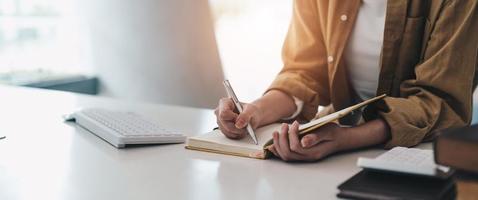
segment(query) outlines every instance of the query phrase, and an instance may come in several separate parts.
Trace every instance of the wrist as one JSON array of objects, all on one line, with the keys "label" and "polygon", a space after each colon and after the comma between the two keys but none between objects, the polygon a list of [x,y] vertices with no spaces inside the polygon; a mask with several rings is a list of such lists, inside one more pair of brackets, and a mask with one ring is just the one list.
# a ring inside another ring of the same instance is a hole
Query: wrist
[{"label": "wrist", "polygon": [[296,105],[295,104],[294,99],[285,93],[277,90],[271,90],[265,94],[260,98],[250,103],[257,108],[258,112],[260,115],[260,126],[272,123],[289,116],[293,114],[296,109]]},{"label": "wrist", "polygon": [[346,150],[351,146],[350,143],[350,137],[347,136],[351,134],[350,132],[353,132],[353,127],[341,127],[339,124],[338,128],[335,129],[333,135],[334,133],[337,143],[337,151],[341,151]]},{"label": "wrist", "polygon": [[375,120],[369,121],[361,125],[344,129],[340,135],[338,136],[340,141],[341,150],[345,150],[359,148],[363,147],[376,145],[384,143],[387,139],[389,130],[386,122],[381,119],[377,119]]},{"label": "wrist", "polygon": [[259,127],[263,125],[264,125],[264,107],[261,105],[260,100],[260,99],[257,100],[249,104],[254,107],[255,107],[256,112],[255,112],[254,116],[256,119]]}]

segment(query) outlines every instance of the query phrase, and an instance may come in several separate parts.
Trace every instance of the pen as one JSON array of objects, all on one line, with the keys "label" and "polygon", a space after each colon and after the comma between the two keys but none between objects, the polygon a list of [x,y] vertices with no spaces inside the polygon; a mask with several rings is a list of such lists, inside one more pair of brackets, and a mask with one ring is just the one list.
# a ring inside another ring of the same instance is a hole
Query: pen
[{"label": "pen", "polygon": [[[243,108],[237,97],[234,92],[231,85],[228,80],[224,80],[223,84],[224,84],[226,91],[228,95],[233,101],[239,113],[241,113],[243,112]],[[255,134],[250,124],[251,123],[247,123],[246,129],[248,133],[251,137],[256,145],[258,144],[258,142]]]}]

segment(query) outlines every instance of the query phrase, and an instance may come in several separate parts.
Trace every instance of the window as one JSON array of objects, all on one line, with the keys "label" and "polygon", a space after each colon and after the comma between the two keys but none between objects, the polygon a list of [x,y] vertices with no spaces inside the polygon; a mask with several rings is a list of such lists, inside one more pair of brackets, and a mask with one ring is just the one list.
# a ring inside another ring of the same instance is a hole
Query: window
[{"label": "window", "polygon": [[230,79],[238,95],[242,101],[251,101],[261,96],[264,91],[269,85],[282,67],[281,54],[282,45],[289,25],[292,12],[292,1],[256,0],[210,0],[215,22],[216,36],[219,50],[225,74],[228,79]]},{"label": "window", "polygon": [[82,50],[79,27],[73,3],[73,0],[0,0],[0,73],[5,77],[15,73],[36,72],[75,73],[88,71],[82,62]]}]

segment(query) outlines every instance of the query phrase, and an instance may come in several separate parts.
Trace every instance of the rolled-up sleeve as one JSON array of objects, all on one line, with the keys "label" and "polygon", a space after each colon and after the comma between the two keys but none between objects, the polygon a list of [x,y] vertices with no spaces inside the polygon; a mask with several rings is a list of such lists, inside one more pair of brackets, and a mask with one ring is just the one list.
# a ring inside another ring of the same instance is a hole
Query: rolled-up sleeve
[{"label": "rolled-up sleeve", "polygon": [[331,103],[328,96],[328,72],[327,68],[325,47],[320,25],[318,22],[318,13],[316,0],[294,0],[293,17],[283,46],[282,55],[284,66],[267,91],[272,90],[279,90],[291,96],[298,98],[305,103],[299,117],[309,120],[313,118],[317,112],[319,104],[324,105]]},{"label": "rolled-up sleeve", "polygon": [[400,86],[400,98],[388,97],[384,99],[384,109],[377,113],[389,124],[391,133],[390,139],[386,144],[386,148],[397,146],[413,146],[434,136],[435,131],[452,127],[464,126],[470,123],[472,114],[472,95],[475,85],[474,80],[477,64],[478,34],[478,24],[477,1],[456,0],[449,1],[443,8],[430,35],[424,54],[424,60],[415,67],[416,78],[402,82]]}]

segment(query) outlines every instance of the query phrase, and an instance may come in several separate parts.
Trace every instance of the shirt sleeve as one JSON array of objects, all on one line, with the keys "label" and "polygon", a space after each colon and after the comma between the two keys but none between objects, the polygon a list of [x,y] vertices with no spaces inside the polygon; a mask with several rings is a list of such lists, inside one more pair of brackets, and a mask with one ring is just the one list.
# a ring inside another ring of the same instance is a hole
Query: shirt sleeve
[{"label": "shirt sleeve", "polygon": [[318,9],[316,0],[294,0],[292,20],[282,50],[282,58],[284,66],[267,91],[272,90],[279,90],[304,102],[302,110],[298,115],[298,118],[309,120],[314,118],[318,110],[318,105],[330,105],[328,83],[328,73],[324,38],[321,32],[321,25],[318,21]]},{"label": "shirt sleeve", "polygon": [[303,108],[304,102],[296,97],[294,96],[292,96],[293,99],[296,106],[296,110],[291,116],[281,119],[284,120],[291,120],[297,117],[301,112]]},{"label": "shirt sleeve", "polygon": [[403,82],[400,86],[400,97],[388,97],[384,99],[383,108],[379,108],[377,114],[389,124],[391,135],[385,147],[390,148],[397,146],[414,146],[422,141],[433,138],[438,130],[454,127],[464,126],[470,123],[472,111],[472,94],[475,87],[475,73],[477,65],[478,24],[477,1],[456,0],[450,1],[443,7],[440,15],[437,19],[424,51],[424,60],[415,67],[415,78]]}]

